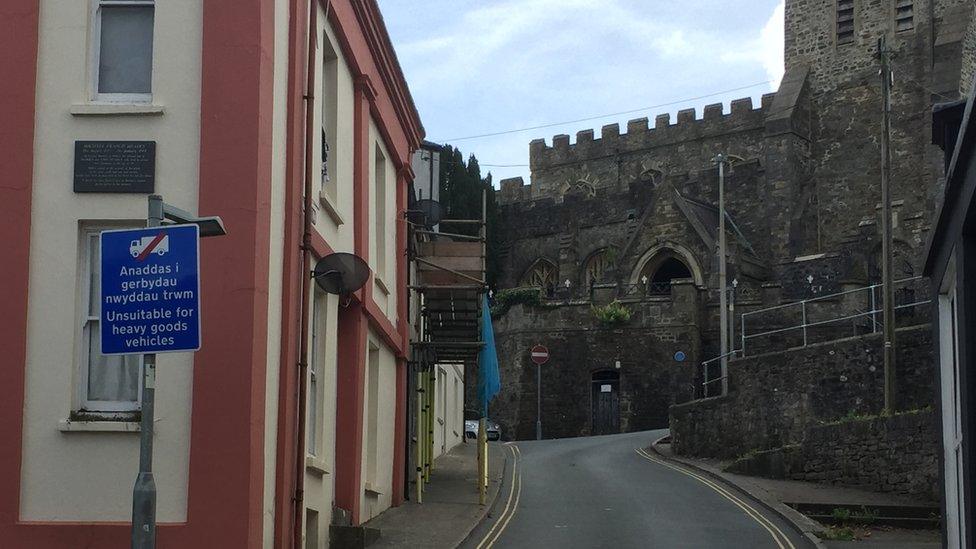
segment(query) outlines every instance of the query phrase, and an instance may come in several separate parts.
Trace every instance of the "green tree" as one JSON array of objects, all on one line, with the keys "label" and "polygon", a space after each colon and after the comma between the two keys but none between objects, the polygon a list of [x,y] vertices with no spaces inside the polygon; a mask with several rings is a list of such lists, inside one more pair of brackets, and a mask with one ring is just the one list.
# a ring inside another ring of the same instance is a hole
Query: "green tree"
[{"label": "green tree", "polygon": [[[490,172],[483,178],[477,158],[472,153],[465,162],[463,154],[460,150],[446,144],[441,152],[439,197],[446,219],[480,219],[482,212],[482,192],[486,190],[486,228],[487,232],[486,275],[489,286],[495,288],[499,267],[498,259],[499,245],[497,227],[497,205]],[[448,231],[463,234],[477,235],[477,226],[451,226]]]}]

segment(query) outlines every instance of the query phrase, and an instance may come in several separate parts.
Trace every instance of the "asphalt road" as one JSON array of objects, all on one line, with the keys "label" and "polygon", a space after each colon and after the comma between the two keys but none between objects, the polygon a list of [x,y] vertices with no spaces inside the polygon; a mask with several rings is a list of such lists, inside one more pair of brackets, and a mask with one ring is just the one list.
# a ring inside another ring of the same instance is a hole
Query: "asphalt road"
[{"label": "asphalt road", "polygon": [[699,479],[640,450],[667,432],[662,430],[609,436],[511,443],[508,449],[510,453],[505,479],[490,519],[477,528],[462,547],[472,549],[503,548],[620,548],[624,547],[683,548],[805,549],[812,546],[787,524],[745,496],[720,484],[709,485],[710,478]]}]

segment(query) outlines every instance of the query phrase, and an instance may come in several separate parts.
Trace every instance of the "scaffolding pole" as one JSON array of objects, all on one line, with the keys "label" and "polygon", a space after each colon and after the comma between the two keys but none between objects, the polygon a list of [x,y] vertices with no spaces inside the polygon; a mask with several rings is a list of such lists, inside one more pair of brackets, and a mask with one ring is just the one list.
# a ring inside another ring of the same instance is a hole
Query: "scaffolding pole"
[{"label": "scaffolding pole", "polygon": [[[417,389],[416,402],[416,490],[418,503],[423,501],[423,493],[434,469],[437,379],[437,365],[445,363],[468,364],[476,360],[483,345],[481,334],[482,296],[487,289],[485,277],[486,263],[486,237],[487,189],[482,192],[481,219],[440,220],[439,225],[478,225],[478,235],[439,232],[411,225],[412,236],[431,243],[444,239],[454,242],[451,246],[421,245],[411,259],[421,268],[416,281],[407,286],[420,297],[420,333],[417,341],[410,343],[418,356],[416,378]],[[477,455],[478,467],[479,502],[485,505],[488,474],[486,419],[483,412],[479,422]],[[479,264],[469,259],[480,258],[480,273],[475,266]],[[468,257],[468,263],[455,260]]]}]

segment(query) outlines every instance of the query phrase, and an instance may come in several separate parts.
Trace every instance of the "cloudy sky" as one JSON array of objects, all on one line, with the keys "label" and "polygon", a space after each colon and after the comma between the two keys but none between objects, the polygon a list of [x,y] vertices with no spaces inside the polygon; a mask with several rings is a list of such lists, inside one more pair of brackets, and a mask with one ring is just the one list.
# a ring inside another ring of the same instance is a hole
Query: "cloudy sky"
[{"label": "cloudy sky", "polygon": [[[528,142],[566,132],[575,141],[575,131],[594,128],[598,138],[601,125],[618,121],[625,132],[628,119],[654,115],[694,107],[723,101],[727,113],[729,100],[752,95],[755,105],[762,94],[776,89],[782,74],[783,0],[688,0],[681,2],[648,0],[378,0],[430,141],[452,144],[475,156],[498,179],[522,175],[528,180]],[[575,122],[517,132],[510,131],[569,121]],[[469,140],[464,138],[499,132],[512,132]]]}]

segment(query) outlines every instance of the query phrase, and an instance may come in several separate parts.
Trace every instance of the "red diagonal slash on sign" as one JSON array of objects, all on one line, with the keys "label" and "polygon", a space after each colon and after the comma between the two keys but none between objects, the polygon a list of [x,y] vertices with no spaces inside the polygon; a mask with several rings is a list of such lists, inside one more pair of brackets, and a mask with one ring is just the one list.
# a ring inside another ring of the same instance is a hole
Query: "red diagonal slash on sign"
[{"label": "red diagonal slash on sign", "polygon": [[143,262],[152,252],[162,241],[166,236],[166,232],[159,232],[155,237],[144,249],[136,258],[136,261]]}]

